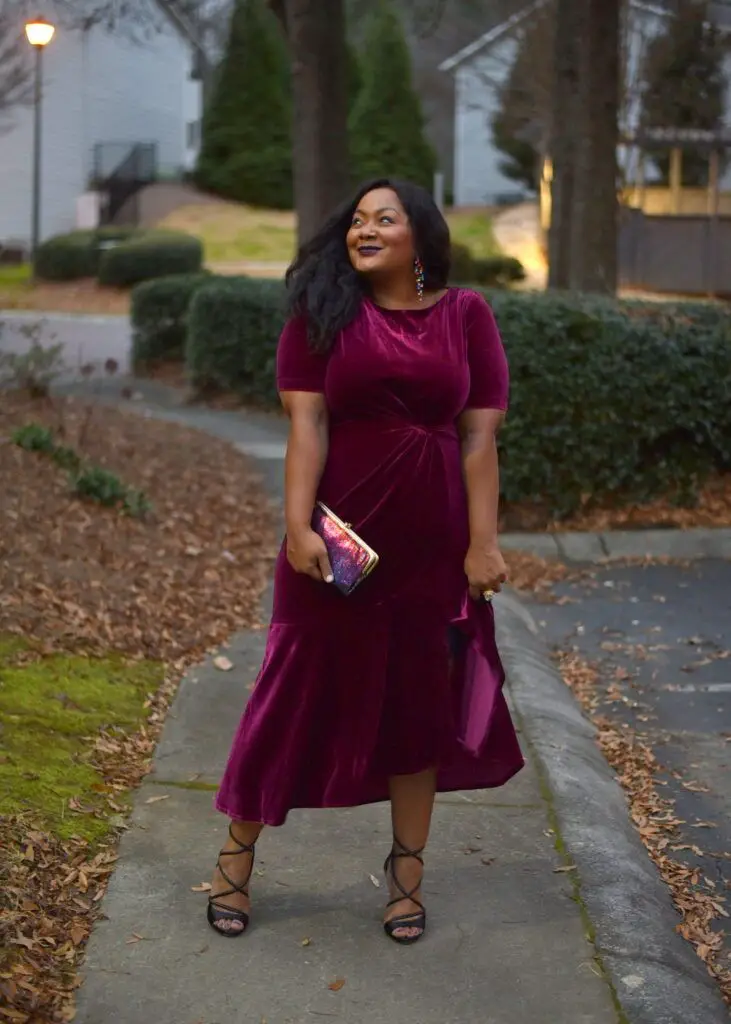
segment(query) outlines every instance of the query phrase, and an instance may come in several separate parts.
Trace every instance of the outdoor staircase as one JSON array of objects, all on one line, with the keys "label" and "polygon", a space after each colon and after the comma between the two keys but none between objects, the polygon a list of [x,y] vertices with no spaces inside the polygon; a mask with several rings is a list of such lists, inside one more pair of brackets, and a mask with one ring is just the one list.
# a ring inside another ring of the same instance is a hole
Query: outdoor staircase
[{"label": "outdoor staircase", "polygon": [[94,148],[94,177],[97,189],[105,195],[105,201],[102,206],[101,221],[103,225],[116,224],[136,225],[139,220],[139,211],[135,199],[141,189],[157,180],[158,168],[157,145],[153,143],[99,143]]}]

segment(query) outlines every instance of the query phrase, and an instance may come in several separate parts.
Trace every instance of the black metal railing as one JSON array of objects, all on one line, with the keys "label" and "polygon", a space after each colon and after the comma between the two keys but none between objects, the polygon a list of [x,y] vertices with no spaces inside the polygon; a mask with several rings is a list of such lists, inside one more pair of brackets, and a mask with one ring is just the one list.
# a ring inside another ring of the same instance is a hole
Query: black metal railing
[{"label": "black metal railing", "polygon": [[138,220],[137,204],[133,201],[142,188],[156,180],[158,171],[157,148],[156,143],[99,143],[94,148],[94,176],[96,188],[104,194],[105,198],[102,209],[102,222],[106,224],[121,223],[136,224]]}]

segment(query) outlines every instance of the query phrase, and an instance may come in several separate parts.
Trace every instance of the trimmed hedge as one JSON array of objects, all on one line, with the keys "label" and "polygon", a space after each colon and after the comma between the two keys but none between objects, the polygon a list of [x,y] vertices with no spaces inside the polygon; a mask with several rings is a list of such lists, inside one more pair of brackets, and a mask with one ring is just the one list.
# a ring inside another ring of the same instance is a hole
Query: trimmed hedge
[{"label": "trimmed hedge", "polygon": [[572,513],[588,502],[641,502],[669,493],[682,503],[691,502],[699,481],[712,470],[731,470],[731,317],[698,307],[631,304],[566,295],[522,295],[498,292],[488,296],[504,337],[511,370],[511,407],[500,438],[502,494],[507,503],[532,502],[559,517]]},{"label": "trimmed hedge", "polygon": [[40,244],[35,268],[40,279],[56,281],[66,281],[98,276],[100,284],[123,287],[164,275],[200,272],[203,262],[203,246],[199,239],[181,232],[154,231],[130,226],[112,226],[93,230],[80,230],[53,237]]},{"label": "trimmed hedge", "polygon": [[186,362],[190,383],[200,392],[219,389],[233,391],[244,398],[273,405],[277,403],[275,360],[278,338],[284,322],[284,287],[282,282],[241,278],[221,278],[195,291],[190,307]]},{"label": "trimmed hedge", "polygon": [[468,246],[454,242],[451,248],[452,264],[450,278],[454,284],[473,285],[492,288],[506,288],[525,279],[525,271],[520,261],[513,257],[498,255],[487,258],[475,258]]},{"label": "trimmed hedge", "polygon": [[[508,503],[533,503],[547,515],[565,516],[590,503],[643,501],[669,493],[680,502],[691,502],[697,485],[711,470],[731,471],[731,316],[720,307],[619,302],[564,294],[524,294],[494,290],[487,293],[503,335],[511,368],[511,407],[500,440],[502,497]],[[236,392],[244,398],[276,404],[275,351],[281,325],[284,291],[280,281],[218,281],[199,288],[192,299],[187,357],[193,383],[202,389],[219,388]]]},{"label": "trimmed hedge", "polygon": [[526,272],[521,262],[517,258],[501,255],[487,258],[474,258],[471,282],[483,287],[496,288],[507,288],[526,279]]},{"label": "trimmed hedge", "polygon": [[100,258],[105,243],[112,243],[124,241],[140,233],[140,229],[125,226],[101,228],[97,230],[79,230],[51,237],[39,245],[36,263],[36,273],[40,279],[55,281],[66,281],[97,276]]},{"label": "trimmed hedge", "polygon": [[135,370],[143,370],[156,362],[184,358],[187,333],[188,311],[193,296],[199,288],[213,280],[212,275],[204,271],[199,273],[165,276],[136,285],[131,292],[132,362]]},{"label": "trimmed hedge", "polygon": [[52,281],[67,281],[96,276],[97,254],[93,239],[93,233],[78,231],[48,239],[38,247],[35,265],[36,274],[41,279]]},{"label": "trimmed hedge", "polygon": [[98,280],[100,284],[115,287],[128,287],[144,281],[168,275],[196,273],[202,270],[204,254],[202,242],[197,238],[181,232],[148,232],[104,251],[99,262]]}]

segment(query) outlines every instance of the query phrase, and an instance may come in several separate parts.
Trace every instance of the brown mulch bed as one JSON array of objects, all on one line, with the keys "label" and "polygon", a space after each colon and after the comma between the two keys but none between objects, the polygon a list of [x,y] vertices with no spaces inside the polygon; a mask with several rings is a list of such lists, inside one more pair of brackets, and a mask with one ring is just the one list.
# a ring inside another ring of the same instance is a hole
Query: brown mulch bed
[{"label": "brown mulch bed", "polygon": [[[0,475],[3,481],[0,510],[4,523],[0,536],[0,632],[19,632],[51,646],[95,651],[111,649],[172,662],[188,662],[256,619],[259,595],[266,578],[273,542],[269,502],[254,482],[249,464],[229,445],[201,433],[119,410],[71,400],[36,402],[3,393],[0,423]],[[32,421],[53,427],[57,436],[94,463],[114,472],[128,485],[143,490],[153,504],[150,516],[141,521],[82,501],[70,493],[66,474],[43,455],[23,451],[8,441],[13,428]]]},{"label": "brown mulch bed", "polygon": [[[150,714],[144,727],[131,737],[108,731],[89,739],[89,758],[98,770],[114,824],[110,840],[93,849],[84,840],[61,841],[28,818],[0,816],[0,946],[18,946],[12,969],[0,974],[0,1021],[21,1024],[72,1021],[78,964],[115,862],[116,838],[124,827],[123,807],[114,801],[146,776],[164,717],[183,670],[240,629],[259,626],[259,602],[275,552],[274,516],[249,463],[231,446],[201,433],[120,410],[71,400],[35,401],[3,391],[0,406],[0,634],[15,633],[32,641],[38,658],[47,650],[96,654],[113,652],[164,662],[166,681],[150,699]],[[153,508],[142,520],[72,496],[66,474],[42,453],[23,451],[8,439],[15,428],[30,421],[50,426],[61,441],[147,495]]]},{"label": "brown mulch bed", "polygon": [[679,829],[685,823],[676,815],[674,803],[662,794],[663,781],[658,778],[661,769],[649,738],[625,723],[620,724],[607,717],[602,709],[621,697],[616,682],[602,682],[596,666],[574,653],[563,651],[557,656],[562,676],[596,727],[599,746],[627,795],[632,820],[650,856],[670,890],[673,902],[681,917],[676,931],[692,944],[698,957],[704,962],[710,975],[716,980],[727,1003],[731,1006],[731,969],[724,954],[722,925],[728,917],[727,899],[718,889],[718,879],[708,876],[701,867],[685,863],[677,856],[685,849],[695,849],[685,843]]},{"label": "brown mulch bed", "polygon": [[634,530],[654,528],[675,528],[680,529],[726,527],[731,526],[731,473],[712,475],[699,490],[693,507],[682,507],[667,499],[659,499],[645,504],[620,507],[588,507],[563,520],[555,520],[541,507],[522,505],[511,506],[503,511],[501,518],[501,529],[506,532],[563,532],[572,531],[601,532],[611,530]]},{"label": "brown mulch bed", "polygon": [[94,278],[70,282],[43,282],[33,286],[6,288],[0,287],[0,308],[5,309],[35,310],[45,312],[54,312],[92,314],[126,315],[130,310],[129,291],[100,286]]}]

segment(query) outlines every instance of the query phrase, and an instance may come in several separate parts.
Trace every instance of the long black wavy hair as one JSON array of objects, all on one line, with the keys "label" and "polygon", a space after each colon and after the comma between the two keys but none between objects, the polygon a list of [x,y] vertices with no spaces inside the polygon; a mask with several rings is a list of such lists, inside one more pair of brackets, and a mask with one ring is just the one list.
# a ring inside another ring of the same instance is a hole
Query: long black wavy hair
[{"label": "long black wavy hair", "polygon": [[325,352],[330,349],[338,333],[354,319],[368,290],[367,279],[357,273],[350,260],[345,239],[362,196],[375,189],[388,187],[396,193],[408,217],[414,240],[415,251],[424,266],[424,285],[426,290],[436,290],[446,287],[450,270],[450,235],[448,226],[441,212],[431,196],[425,189],[412,183],[389,178],[380,178],[361,184],[352,198],[338,207],[315,236],[302,246],[286,274],[289,316],[302,315],[306,317],[309,342],[314,351]]}]

